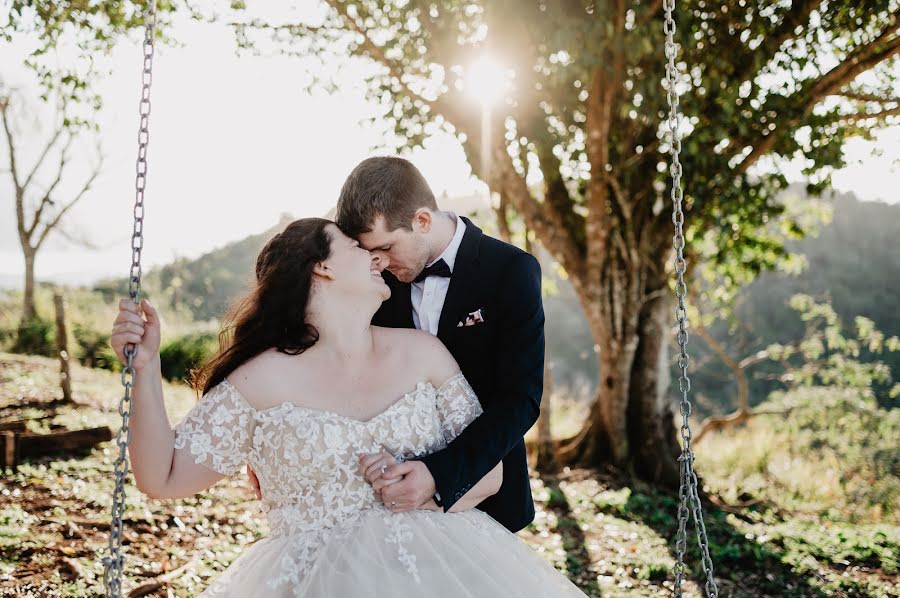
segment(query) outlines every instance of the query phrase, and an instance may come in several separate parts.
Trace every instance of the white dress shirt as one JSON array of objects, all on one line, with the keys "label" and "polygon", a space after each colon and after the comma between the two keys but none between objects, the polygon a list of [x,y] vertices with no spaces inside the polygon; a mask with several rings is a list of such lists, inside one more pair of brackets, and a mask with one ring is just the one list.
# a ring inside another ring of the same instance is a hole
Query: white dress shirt
[{"label": "white dress shirt", "polygon": [[[450,278],[437,276],[431,276],[420,282],[411,284],[411,298],[413,313],[413,320],[416,328],[437,335],[441,313],[446,297],[450,282]],[[456,219],[456,230],[451,242],[442,254],[428,265],[429,266],[441,259],[445,261],[451,272],[453,272],[458,251],[464,235],[466,226],[462,219],[457,215],[453,214]]]}]

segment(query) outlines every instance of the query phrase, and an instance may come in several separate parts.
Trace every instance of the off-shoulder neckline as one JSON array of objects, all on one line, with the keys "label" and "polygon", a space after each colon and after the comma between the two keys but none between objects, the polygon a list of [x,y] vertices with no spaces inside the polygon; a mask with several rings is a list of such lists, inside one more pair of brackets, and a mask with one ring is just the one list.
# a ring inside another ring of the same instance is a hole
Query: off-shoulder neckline
[{"label": "off-shoulder neckline", "polygon": [[430,381],[418,382],[414,388],[406,392],[380,412],[368,419],[364,420],[330,410],[300,405],[289,400],[263,409],[259,409],[250,404],[234,384],[225,377],[220,384],[226,387],[250,410],[256,414],[265,414],[282,410],[287,412],[294,411],[300,411],[326,417],[348,421],[363,425],[368,425],[391,413],[394,409],[403,404],[410,398],[418,397],[421,392],[429,389],[438,392],[463,377],[461,370],[436,388]]}]

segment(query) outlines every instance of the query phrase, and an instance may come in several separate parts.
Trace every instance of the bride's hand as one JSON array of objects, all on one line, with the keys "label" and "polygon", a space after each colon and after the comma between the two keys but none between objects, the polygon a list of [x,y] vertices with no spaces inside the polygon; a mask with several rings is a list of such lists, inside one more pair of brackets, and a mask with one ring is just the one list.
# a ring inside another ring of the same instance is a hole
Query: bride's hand
[{"label": "bride's hand", "polygon": [[380,495],[381,489],[394,483],[401,481],[403,477],[388,479],[382,477],[384,470],[389,467],[398,463],[395,457],[389,453],[385,452],[379,453],[360,455],[360,472],[363,476],[372,486],[376,493]]},{"label": "bride's hand", "polygon": [[124,353],[125,347],[130,343],[134,344],[137,350],[133,362],[133,366],[138,372],[158,358],[160,349],[161,325],[158,313],[145,298],[140,305],[136,304],[130,299],[122,299],[119,303],[119,312],[112,328],[110,343],[118,358],[124,364],[128,363]]}]

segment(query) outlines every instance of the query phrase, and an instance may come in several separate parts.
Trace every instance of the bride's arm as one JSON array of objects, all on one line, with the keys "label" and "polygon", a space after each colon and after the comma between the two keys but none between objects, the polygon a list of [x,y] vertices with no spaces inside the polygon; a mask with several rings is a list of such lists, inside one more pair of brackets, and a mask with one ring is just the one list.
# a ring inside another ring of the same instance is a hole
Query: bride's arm
[{"label": "bride's arm", "polygon": [[137,488],[151,498],[173,498],[191,496],[215,483],[224,476],[206,467],[194,463],[186,451],[175,451],[175,433],[169,421],[164,402],[159,351],[160,323],[158,312],[144,299],[140,307],[130,300],[121,300],[119,313],[114,325],[110,343],[121,361],[125,363],[124,348],[127,343],[135,343],[138,348],[133,363],[136,372],[132,394],[133,407],[130,419],[131,437],[128,449]]}]

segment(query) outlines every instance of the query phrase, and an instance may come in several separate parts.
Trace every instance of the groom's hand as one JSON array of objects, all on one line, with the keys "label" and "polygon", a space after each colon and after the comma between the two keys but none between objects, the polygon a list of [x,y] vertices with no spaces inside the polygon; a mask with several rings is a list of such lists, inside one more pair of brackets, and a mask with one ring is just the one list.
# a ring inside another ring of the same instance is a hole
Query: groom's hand
[{"label": "groom's hand", "polygon": [[388,480],[402,477],[402,481],[390,483],[381,489],[381,497],[386,508],[394,512],[406,512],[416,510],[429,502],[436,493],[436,484],[430,472],[425,464],[419,461],[406,461],[386,468],[382,476]]}]

